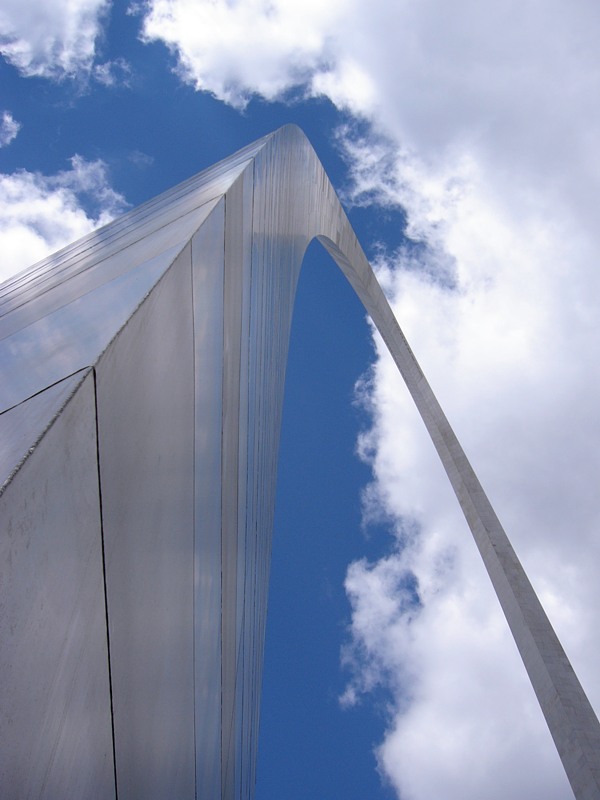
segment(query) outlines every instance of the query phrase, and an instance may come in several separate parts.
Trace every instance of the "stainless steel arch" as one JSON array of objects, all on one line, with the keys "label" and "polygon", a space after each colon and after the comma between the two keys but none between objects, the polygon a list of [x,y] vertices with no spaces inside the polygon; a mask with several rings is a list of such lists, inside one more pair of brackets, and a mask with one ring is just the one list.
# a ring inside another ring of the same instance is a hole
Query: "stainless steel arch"
[{"label": "stainless steel arch", "polygon": [[288,125],[0,286],[0,416],[3,615],[0,620],[1,724],[0,785],[4,793],[32,797],[248,797],[252,795],[277,452],[286,358],[296,282],[307,245],[316,236],[339,265],[381,333],[417,405],[463,509],[512,630],[577,798],[600,798],[600,730],[594,714],[498,520],[399,327],[315,153],[299,129]]}]

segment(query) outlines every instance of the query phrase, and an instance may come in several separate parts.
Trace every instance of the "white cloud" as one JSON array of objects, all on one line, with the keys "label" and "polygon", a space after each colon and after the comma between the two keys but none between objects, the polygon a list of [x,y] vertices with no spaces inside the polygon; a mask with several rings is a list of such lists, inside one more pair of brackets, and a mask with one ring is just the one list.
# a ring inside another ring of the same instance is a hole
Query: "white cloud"
[{"label": "white cloud", "polygon": [[108,87],[122,86],[126,87],[130,87],[131,69],[131,65],[123,58],[117,58],[117,59],[94,65],[92,72],[94,79],[103,86]]},{"label": "white cloud", "polygon": [[13,118],[12,114],[7,111],[3,111],[0,120],[0,147],[8,146],[17,136],[21,128],[21,124]]},{"label": "white cloud", "polygon": [[11,174],[0,174],[0,282],[52,252],[84,235],[94,228],[107,223],[126,207],[124,199],[109,186],[105,165],[100,161],[87,161],[79,156],[71,158],[71,168],[52,176],[47,176],[22,170]]},{"label": "white cloud", "polygon": [[[594,613],[600,601],[597,574],[599,560],[597,480],[600,458],[594,432],[600,429],[600,390],[594,365],[600,362],[598,237],[566,196],[548,199],[534,181],[517,180],[509,195],[493,163],[465,155],[435,166],[403,151],[388,160],[375,157],[382,143],[349,141],[358,200],[377,193],[383,202],[401,201],[408,214],[410,231],[428,246],[403,250],[378,264],[397,316],[493,502],[595,706],[600,707],[600,689],[595,674],[600,645]],[[346,584],[353,607],[352,634],[355,677],[348,690],[356,696],[375,665],[397,699],[379,755],[381,767],[405,798],[535,797],[558,798],[570,793],[533,696],[465,524],[421,424],[381,343],[371,382],[375,424],[359,445],[372,461],[376,480],[370,491],[397,520],[398,546],[390,558],[373,565],[353,565]],[[363,621],[369,610],[381,607],[381,593],[373,589],[373,576],[391,567],[416,574],[423,610],[388,623],[383,617],[377,639]],[[404,547],[406,520],[417,520],[421,532],[411,547]],[[409,676],[399,687],[390,676]],[[408,691],[413,700],[407,708],[403,695]],[[385,180],[377,174],[384,164]]]},{"label": "white cloud", "polygon": [[[334,30],[347,4],[347,0],[332,0],[326,3],[316,0],[307,0],[301,4],[293,0],[241,0],[233,4],[226,0],[152,0],[148,4],[149,11],[144,20],[143,35],[146,41],[161,40],[177,54],[180,73],[185,80],[238,107],[243,107],[251,94],[257,93],[269,99],[276,98],[290,88],[309,83],[314,72],[324,75],[329,73],[330,39],[329,31]],[[330,77],[330,83],[342,84],[359,70],[349,62],[346,66],[347,75]]]},{"label": "white cloud", "polygon": [[75,76],[80,73],[89,73],[94,59],[96,42],[101,29],[102,20],[110,7],[110,0],[20,0],[3,0],[0,16],[0,53],[26,77],[37,76],[57,79]]}]

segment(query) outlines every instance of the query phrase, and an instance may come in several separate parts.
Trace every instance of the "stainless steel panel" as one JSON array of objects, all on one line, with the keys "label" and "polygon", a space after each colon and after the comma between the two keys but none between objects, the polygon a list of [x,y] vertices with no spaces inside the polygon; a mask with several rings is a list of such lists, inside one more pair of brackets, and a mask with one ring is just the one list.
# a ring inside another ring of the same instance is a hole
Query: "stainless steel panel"
[{"label": "stainless steel panel", "polygon": [[100,464],[105,540],[107,601],[110,641],[118,799],[194,798],[194,559],[194,359],[192,305],[191,249],[188,245],[102,356],[97,366]]},{"label": "stainless steel panel", "polygon": [[79,372],[60,381],[21,403],[0,414],[0,491],[37,444],[84,376]]},{"label": "stainless steel panel", "polygon": [[222,505],[222,777],[224,797],[238,795],[239,771],[239,730],[241,687],[237,681],[241,652],[241,636],[245,558],[246,435],[247,425],[247,379],[249,255],[250,251],[252,170],[248,170],[237,179],[225,196],[224,330],[223,353],[223,422],[221,489]]},{"label": "stainless steel panel", "polygon": [[176,209],[166,209],[161,217],[132,230],[128,230],[128,236],[115,237],[117,241],[106,242],[111,227],[97,233],[93,246],[88,248],[79,258],[71,260],[45,275],[45,280],[39,280],[28,291],[12,292],[6,296],[0,317],[0,338],[4,338],[129,271],[176,248],[171,261],[207,217],[216,201],[212,200],[178,214]]},{"label": "stainless steel panel", "polygon": [[[115,796],[102,561],[102,545],[98,488],[94,388],[93,375],[79,376],[79,387],[0,495],[0,729],[0,796],[7,798],[109,798]],[[46,406],[56,410],[56,390]],[[37,420],[40,406],[36,397],[36,409],[28,403]]]},{"label": "stainless steel panel", "polygon": [[[0,342],[0,367],[3,377],[0,387],[0,410],[13,406],[48,385],[80,369],[95,363],[99,356],[177,255],[179,245],[57,310]],[[23,363],[35,364],[35,369],[23,370]]]},{"label": "stainless steel panel", "polygon": [[195,653],[195,725],[197,798],[219,798],[221,794],[221,493],[219,489],[221,470],[222,387],[223,375],[223,295],[225,202],[223,198],[192,241],[195,371],[195,462],[194,573],[195,595],[194,618]]}]

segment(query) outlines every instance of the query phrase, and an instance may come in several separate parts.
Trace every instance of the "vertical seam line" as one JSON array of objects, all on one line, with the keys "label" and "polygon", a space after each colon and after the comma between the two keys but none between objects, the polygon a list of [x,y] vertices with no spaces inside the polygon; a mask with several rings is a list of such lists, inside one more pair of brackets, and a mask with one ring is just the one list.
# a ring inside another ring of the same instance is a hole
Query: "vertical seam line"
[{"label": "vertical seam line", "polygon": [[97,472],[101,539],[102,557],[102,565],[104,596],[106,630],[108,674],[109,686],[112,744],[115,797],[118,800],[117,768],[115,734],[113,689],[109,621],[108,602],[105,537],[103,507],[102,485],[101,474],[99,421],[98,406],[97,375],[96,367],[92,367],[94,392]]}]

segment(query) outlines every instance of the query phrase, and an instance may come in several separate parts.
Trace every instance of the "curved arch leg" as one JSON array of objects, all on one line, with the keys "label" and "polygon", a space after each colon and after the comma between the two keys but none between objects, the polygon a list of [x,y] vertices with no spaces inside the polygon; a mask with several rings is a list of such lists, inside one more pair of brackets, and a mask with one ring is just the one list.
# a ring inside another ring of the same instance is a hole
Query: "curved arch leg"
[{"label": "curved arch leg", "polygon": [[[577,799],[600,799],[600,729],[598,721],[492,507],[408,345],[315,152],[299,129],[288,125],[8,281],[0,289],[0,431],[2,435],[0,600],[6,610],[0,619],[1,707],[10,709],[10,731],[0,715],[0,737],[11,744],[0,753],[0,795],[46,798],[49,785],[57,796],[140,798],[248,798],[253,792],[277,454],[289,334],[298,275],[308,243],[318,237],[352,285],[384,339],[410,391],[450,479],[500,601]],[[40,486],[52,502],[40,502]]]}]

